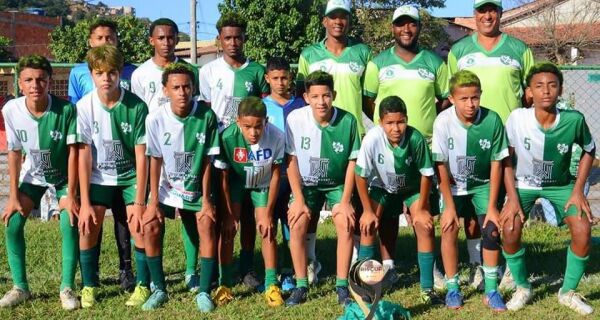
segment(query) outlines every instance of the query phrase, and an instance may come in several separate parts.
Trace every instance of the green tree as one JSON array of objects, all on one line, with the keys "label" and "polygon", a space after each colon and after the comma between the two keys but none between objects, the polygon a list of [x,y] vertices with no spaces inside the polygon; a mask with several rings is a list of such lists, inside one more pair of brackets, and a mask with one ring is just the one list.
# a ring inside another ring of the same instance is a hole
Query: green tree
[{"label": "green tree", "polygon": [[[70,25],[66,25],[55,29],[50,35],[51,40],[50,45],[50,49],[57,62],[75,63],[83,61],[89,48],[88,44],[89,28],[93,20],[89,19],[85,19],[77,22],[74,26]],[[149,21],[145,19],[141,19],[131,16],[121,16],[114,19],[118,25],[119,35],[119,47],[123,54],[127,62],[136,63],[141,63],[148,59],[152,56],[152,49],[148,41],[148,31]]]},{"label": "green tree", "polygon": [[12,40],[9,38],[2,36],[0,36],[0,61],[8,61],[12,59],[13,57],[11,52],[9,49],[12,44]]},{"label": "green tree", "polygon": [[48,16],[59,16],[65,18],[70,13],[70,9],[68,4],[66,0],[0,0],[0,10],[9,9],[17,9],[36,8],[40,8],[44,10]]}]

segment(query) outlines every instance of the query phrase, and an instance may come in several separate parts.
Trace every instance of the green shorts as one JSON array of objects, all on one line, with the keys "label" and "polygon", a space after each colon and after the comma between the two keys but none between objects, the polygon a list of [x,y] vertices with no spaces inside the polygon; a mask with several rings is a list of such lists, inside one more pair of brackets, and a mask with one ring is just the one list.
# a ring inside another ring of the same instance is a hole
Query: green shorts
[{"label": "green shorts", "polygon": [[92,205],[96,205],[103,206],[109,208],[112,206],[114,197],[115,197],[116,193],[122,193],[125,205],[130,205],[134,203],[136,194],[137,187],[136,185],[124,186],[107,186],[94,184],[90,184],[90,201]]},{"label": "green shorts", "polygon": [[[177,208],[161,203],[159,205],[160,208],[163,212],[165,216],[166,217],[170,219],[175,219],[176,213]],[[200,204],[198,210],[183,209],[179,208],[179,214],[182,215],[192,215],[199,214],[201,210],[202,204],[202,200],[200,200]]]},{"label": "green shorts", "polygon": [[[340,203],[342,198],[344,185],[338,185],[340,186],[328,187],[303,187],[303,195],[307,206],[311,212],[312,217],[319,217],[321,209],[326,202],[329,207],[332,207]],[[290,199],[290,203],[294,202],[293,195]]]},{"label": "green shorts", "polygon": [[261,208],[266,207],[268,202],[269,188],[253,189],[247,189],[243,187],[237,187],[230,184],[230,198],[232,203],[244,203],[244,198],[249,194],[254,208]]},{"label": "green shorts", "polygon": [[418,191],[417,192],[413,192],[398,194],[394,194],[390,193],[383,189],[378,187],[371,187],[369,190],[369,198],[376,202],[384,208],[382,214],[382,218],[397,218],[404,212],[403,205],[410,207],[414,202],[418,200],[420,195]]},{"label": "green shorts", "polygon": [[[48,187],[39,186],[24,182],[21,182],[18,189],[20,193],[22,193],[32,200],[35,209],[39,209],[40,202]],[[64,183],[55,186],[56,194],[57,201],[60,201],[61,198],[66,197],[68,192],[68,188],[66,183]]]},{"label": "green shorts", "polygon": [[490,193],[489,192],[489,184],[476,187],[469,191],[472,192],[467,195],[453,196],[454,201],[457,214],[460,217],[466,218],[479,216],[480,215],[486,215],[489,202]]},{"label": "green shorts", "polygon": [[536,200],[539,198],[547,199],[552,205],[555,211],[558,225],[563,225],[566,217],[577,215],[577,208],[571,205],[565,213],[564,207],[570,197],[574,187],[574,184],[569,184],[564,186],[555,186],[545,187],[541,190],[517,189],[522,210],[527,215],[531,212]]}]

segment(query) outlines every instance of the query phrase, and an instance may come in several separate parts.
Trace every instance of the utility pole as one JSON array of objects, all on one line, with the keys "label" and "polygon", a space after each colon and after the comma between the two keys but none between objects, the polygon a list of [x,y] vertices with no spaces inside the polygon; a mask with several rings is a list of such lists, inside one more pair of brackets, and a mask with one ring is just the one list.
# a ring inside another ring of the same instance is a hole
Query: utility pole
[{"label": "utility pole", "polygon": [[196,13],[197,1],[195,0],[190,0],[190,10],[191,14],[190,19],[190,35],[191,63],[195,65],[196,63],[197,65],[197,47],[196,20]]}]

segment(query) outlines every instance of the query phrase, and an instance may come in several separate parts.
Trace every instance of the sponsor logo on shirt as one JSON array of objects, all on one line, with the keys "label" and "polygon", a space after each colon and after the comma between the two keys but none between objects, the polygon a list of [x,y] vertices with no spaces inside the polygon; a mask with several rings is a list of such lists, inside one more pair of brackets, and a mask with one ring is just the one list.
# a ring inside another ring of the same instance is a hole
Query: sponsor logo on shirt
[{"label": "sponsor logo on shirt", "polygon": [[487,139],[480,139],[479,142],[479,144],[482,150],[486,150],[490,149],[491,146],[491,142]]},{"label": "sponsor logo on shirt", "polygon": [[234,148],[234,156],[233,158],[235,162],[240,163],[247,163],[248,161],[248,156],[247,151],[245,148],[241,148],[237,147],[239,148]]},{"label": "sponsor logo on shirt", "polygon": [[533,171],[532,175],[525,176],[525,180],[529,185],[537,187],[541,187],[543,182],[551,179],[551,175],[553,167],[553,161],[545,161],[537,159],[532,160],[533,167]]},{"label": "sponsor logo on shirt", "polygon": [[324,158],[310,157],[309,164],[310,162],[310,171],[308,177],[303,177],[304,183],[307,185],[316,185],[320,182],[326,183],[331,181],[327,181],[328,170],[330,159]]},{"label": "sponsor logo on shirt", "polygon": [[103,143],[105,159],[106,162],[113,162],[121,160],[124,156],[123,147],[121,141],[117,140],[104,140]]},{"label": "sponsor logo on shirt", "polygon": [[406,187],[406,176],[403,174],[397,174],[394,172],[386,172],[387,182],[386,186],[386,190],[390,193],[396,193],[401,189]]},{"label": "sponsor logo on shirt", "polygon": [[62,139],[63,136],[61,132],[57,130],[50,130],[49,134],[51,139],[54,141],[58,141]]},{"label": "sponsor logo on shirt", "polygon": [[342,153],[344,151],[344,147],[342,143],[340,142],[333,142],[332,145],[333,151],[336,153]]},{"label": "sponsor logo on shirt", "polygon": [[455,181],[464,183],[473,173],[475,168],[476,158],[475,156],[457,156],[457,173],[455,176]]},{"label": "sponsor logo on shirt", "polygon": [[569,150],[569,146],[566,144],[557,144],[557,149],[561,155],[562,155],[566,154]]},{"label": "sponsor logo on shirt", "polygon": [[31,149],[30,154],[33,164],[33,175],[36,176],[43,177],[45,172],[52,169],[51,158],[51,154],[50,150],[37,150]]},{"label": "sponsor logo on shirt", "polygon": [[175,161],[175,170],[168,173],[169,179],[172,180],[182,180],[190,177],[195,181],[196,176],[189,174],[192,169],[192,166],[195,153],[193,152],[174,152],[173,157]]}]

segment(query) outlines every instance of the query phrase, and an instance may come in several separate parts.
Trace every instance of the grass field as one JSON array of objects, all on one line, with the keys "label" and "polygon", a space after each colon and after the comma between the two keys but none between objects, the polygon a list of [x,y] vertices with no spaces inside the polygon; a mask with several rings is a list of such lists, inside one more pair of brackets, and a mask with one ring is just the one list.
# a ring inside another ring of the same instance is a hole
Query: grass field
[{"label": "grass field", "polygon": [[[535,223],[525,231],[525,241],[528,249],[527,264],[532,276],[535,293],[533,304],[518,313],[493,314],[482,305],[482,295],[463,286],[467,302],[462,310],[452,311],[439,307],[433,308],[420,304],[418,297],[419,290],[416,263],[416,246],[410,229],[402,228],[398,240],[399,271],[401,279],[399,288],[387,296],[386,300],[400,303],[409,309],[415,319],[580,319],[578,315],[557,303],[556,292],[560,286],[565,264],[565,251],[569,235],[567,230]],[[102,285],[99,295],[99,304],[91,310],[63,311],[58,300],[58,289],[60,281],[60,235],[57,222],[42,223],[36,220],[29,220],[26,226],[28,269],[30,287],[35,297],[32,301],[13,309],[0,309],[0,319],[93,319],[143,319],[151,315],[138,309],[127,308],[124,304],[129,295],[120,291],[117,284],[118,262],[112,229],[112,219],[106,219],[101,261],[101,275]],[[311,289],[308,302],[304,305],[292,308],[267,308],[262,295],[251,293],[241,286],[235,288],[236,301],[217,310],[209,316],[200,314],[195,308],[194,295],[186,291],[183,282],[184,261],[178,221],[169,221],[165,239],[165,266],[170,294],[170,301],[161,309],[151,313],[152,318],[169,319],[205,318],[212,319],[333,319],[342,314],[342,308],[337,305],[334,289],[335,256],[330,253],[335,252],[335,240],[334,228],[330,222],[320,225],[317,254],[324,268],[320,275],[325,275],[324,280],[315,288]],[[588,319],[600,319],[600,246],[596,243],[593,247],[586,275],[580,286],[580,290],[591,302],[596,311]],[[0,227],[0,293],[4,293],[11,285],[5,250],[4,228]],[[260,251],[256,251],[255,259],[256,270],[261,272],[262,266]],[[594,228],[593,234],[600,237],[600,228]],[[466,250],[461,251],[461,260],[466,260]],[[464,243],[461,239],[461,248],[464,249]]]}]

